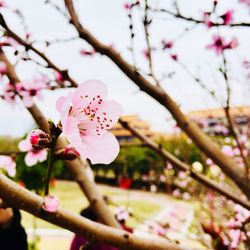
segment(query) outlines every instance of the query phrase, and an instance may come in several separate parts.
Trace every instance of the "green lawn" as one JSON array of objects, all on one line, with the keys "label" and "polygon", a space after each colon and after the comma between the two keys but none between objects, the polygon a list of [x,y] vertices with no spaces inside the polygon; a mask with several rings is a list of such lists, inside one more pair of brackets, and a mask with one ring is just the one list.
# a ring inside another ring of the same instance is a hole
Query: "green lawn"
[{"label": "green lawn", "polygon": [[[151,202],[139,200],[127,200],[127,191],[122,190],[118,189],[110,188],[107,186],[99,186],[100,191],[105,195],[108,195],[111,199],[113,198],[116,204],[125,206],[129,205],[132,209],[133,213],[136,215],[140,215],[140,218],[148,218],[150,217],[161,209],[161,206],[157,204]],[[50,192],[54,194],[61,199],[61,206],[66,209],[70,210],[76,213],[79,213],[81,209],[87,206],[88,204],[87,200],[82,193],[77,183],[73,182],[63,181],[57,181],[55,188],[52,188]],[[22,212],[22,224],[27,228],[33,228],[33,216],[25,212]],[[37,219],[37,227],[40,228],[59,228],[54,225],[39,219]],[[139,222],[131,218],[128,224],[131,226],[134,226]]]}]

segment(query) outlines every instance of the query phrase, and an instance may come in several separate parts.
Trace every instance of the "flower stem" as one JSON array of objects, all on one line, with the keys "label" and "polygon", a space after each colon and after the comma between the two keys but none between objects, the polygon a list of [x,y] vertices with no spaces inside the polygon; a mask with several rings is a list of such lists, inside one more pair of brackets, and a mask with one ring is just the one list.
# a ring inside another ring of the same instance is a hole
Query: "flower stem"
[{"label": "flower stem", "polygon": [[47,196],[49,193],[49,188],[50,180],[52,172],[53,167],[55,162],[55,156],[56,146],[57,140],[61,132],[61,131],[58,130],[58,127],[54,127],[56,126],[52,123],[50,123],[50,128],[51,144],[49,152],[48,161],[48,165],[45,182],[45,187],[44,196]]}]

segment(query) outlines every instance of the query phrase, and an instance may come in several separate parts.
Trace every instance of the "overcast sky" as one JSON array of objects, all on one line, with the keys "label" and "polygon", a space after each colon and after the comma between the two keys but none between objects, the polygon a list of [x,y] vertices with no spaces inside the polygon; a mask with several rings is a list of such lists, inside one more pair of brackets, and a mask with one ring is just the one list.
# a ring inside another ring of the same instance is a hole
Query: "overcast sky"
[{"label": "overcast sky", "polygon": [[[124,114],[137,114],[143,119],[152,124],[153,129],[168,132],[174,122],[168,122],[171,117],[167,111],[151,98],[139,90],[108,58],[98,55],[91,58],[81,56],[79,50],[91,48],[84,41],[78,40],[67,43],[54,45],[46,48],[40,43],[35,44],[53,61],[62,68],[68,68],[71,76],[79,82],[90,79],[99,79],[108,85],[109,97],[121,103],[124,109]],[[248,85],[244,77],[244,73],[240,64],[243,58],[250,59],[250,52],[249,47],[250,35],[249,28],[226,28],[220,29],[214,28],[209,30],[201,24],[175,41],[173,52],[178,54],[180,59],[195,75],[199,76],[212,89],[216,89],[222,99],[225,93],[225,84],[218,71],[220,59],[214,52],[204,49],[212,39],[212,35],[218,33],[223,34],[229,40],[233,35],[238,37],[240,45],[238,49],[227,53],[231,75],[231,81],[233,92],[232,104],[237,105],[250,104]],[[111,44],[131,63],[131,55],[128,49],[130,43],[128,26],[129,24],[126,12],[123,7],[125,0],[108,0],[104,1],[98,0],[79,0],[74,2],[83,24],[96,35],[99,39],[107,44]],[[173,78],[164,80],[162,85],[181,107],[184,112],[220,106],[196,84],[183,70],[180,66],[171,60],[166,52],[157,52],[153,55],[154,69],[159,77],[164,73],[176,72]],[[35,40],[52,40],[56,38],[66,38],[77,35],[74,28],[66,22],[64,18],[54,9],[47,5],[45,6],[42,0],[6,0],[5,2],[12,8],[19,8],[22,12],[29,30],[32,34],[31,38]],[[16,136],[22,135],[34,125],[32,119],[23,107],[12,108],[0,101],[1,121],[0,126],[0,135],[6,134]],[[161,39],[174,40],[182,34],[184,29],[194,25],[178,20],[174,20],[165,15],[155,15],[150,29],[152,46],[160,49]],[[140,12],[134,10],[134,19],[136,34],[135,40],[136,60],[144,72],[148,72],[147,62],[143,56],[142,51],[146,46],[141,22],[142,17]],[[200,18],[203,12],[211,9],[211,0],[179,0],[179,7],[183,14]],[[229,9],[235,9],[234,21],[250,21],[249,11],[243,4],[238,4],[236,0],[220,0],[218,12],[222,14]],[[58,116],[54,106],[57,97],[66,93],[62,90],[51,93],[45,93],[43,102],[37,102],[48,118],[52,118],[56,120]],[[25,62],[17,65],[17,72],[22,80],[30,80],[42,70],[33,64]],[[4,15],[10,27],[18,33],[23,36],[24,32],[20,19],[9,11],[3,10]],[[172,9],[170,1],[150,1],[151,5]],[[63,7],[62,0],[53,1]],[[8,50],[8,54],[13,61],[12,52]]]}]

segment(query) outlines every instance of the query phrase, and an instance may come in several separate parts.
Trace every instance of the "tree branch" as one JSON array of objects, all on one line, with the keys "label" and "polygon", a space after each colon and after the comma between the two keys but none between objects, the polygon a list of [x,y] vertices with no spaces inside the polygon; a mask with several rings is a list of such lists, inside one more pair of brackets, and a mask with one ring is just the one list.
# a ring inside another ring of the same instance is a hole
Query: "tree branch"
[{"label": "tree branch", "polygon": [[187,250],[187,248],[176,245],[178,244],[171,243],[158,237],[153,239],[147,239],[139,237],[125,231],[108,227],[98,223],[89,220],[64,209],[59,209],[54,213],[49,213],[41,209],[43,198],[31,192],[12,181],[2,174],[0,174],[0,188],[1,192],[0,196],[9,206],[21,209],[35,216],[61,227],[69,230],[79,235],[82,235],[90,239],[92,239],[113,245],[124,249],[143,250]]},{"label": "tree branch", "polygon": [[[157,9],[156,9],[149,7],[149,9],[153,12],[164,13],[179,19],[190,22],[198,24],[204,24],[205,22],[203,20],[197,19],[190,17],[185,16],[179,13],[176,13],[166,9],[161,8]],[[224,26],[235,27],[250,27],[250,23],[241,22],[239,23],[223,24],[225,23],[214,23],[214,21],[212,27]]]},{"label": "tree branch", "polygon": [[160,155],[164,160],[168,161],[179,169],[188,172],[190,176],[191,177],[207,187],[216,191],[220,194],[229,199],[235,202],[248,209],[250,209],[250,203],[247,201],[242,199],[231,190],[228,190],[219,186],[219,185],[202,174],[195,172],[192,168],[192,167],[185,163],[181,161],[172,154],[164,149],[148,137],[144,135],[134,128],[127,122],[121,119],[119,119],[119,123],[126,129],[130,131],[135,137],[139,138],[142,142],[143,143]]},{"label": "tree branch", "polygon": [[61,73],[61,76],[62,74],[64,80],[66,80],[70,82],[72,87],[77,87],[77,84],[75,80],[69,76],[68,72],[67,70],[63,70],[61,69],[50,60],[45,54],[23,39],[10,29],[8,25],[6,23],[2,14],[0,12],[0,24],[6,31],[8,36],[12,37],[14,39],[20,44],[24,46],[26,51],[32,50],[35,53],[39,56],[47,63],[47,67],[53,69],[57,72]]},{"label": "tree branch", "polygon": [[72,0],[65,0],[65,4],[71,17],[71,22],[75,27],[80,37],[89,43],[95,50],[111,59],[121,70],[129,78],[143,91],[150,95],[166,108],[170,112],[177,122],[180,128],[182,128],[186,133],[208,157],[209,157],[238,185],[248,198],[250,197],[250,188],[249,183],[240,167],[237,164],[235,160],[223,154],[218,145],[214,142],[206,135],[201,130],[196,124],[188,119],[169,95],[160,87],[152,84],[135,70],[133,66],[126,62],[116,50],[110,46],[106,46],[98,40],[85,28],[81,24],[75,11]]}]

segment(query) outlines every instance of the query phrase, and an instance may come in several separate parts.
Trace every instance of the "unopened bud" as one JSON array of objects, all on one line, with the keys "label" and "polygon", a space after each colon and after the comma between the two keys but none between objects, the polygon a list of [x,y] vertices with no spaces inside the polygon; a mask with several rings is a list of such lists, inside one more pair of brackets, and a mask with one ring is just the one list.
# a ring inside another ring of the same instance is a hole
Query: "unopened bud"
[{"label": "unopened bud", "polygon": [[33,130],[30,134],[30,142],[35,150],[41,150],[39,149],[49,148],[50,146],[50,140],[49,135],[42,131],[43,130],[35,129],[37,130]]},{"label": "unopened bud", "polygon": [[43,209],[48,212],[52,213],[56,212],[59,206],[60,202],[59,198],[58,198],[55,196],[51,194],[50,194],[46,196],[45,195],[44,200],[42,206]]},{"label": "unopened bud", "polygon": [[78,151],[73,147],[69,147],[71,146],[67,147],[57,152],[56,154],[59,159],[66,160],[73,160],[79,157],[80,155]]}]

